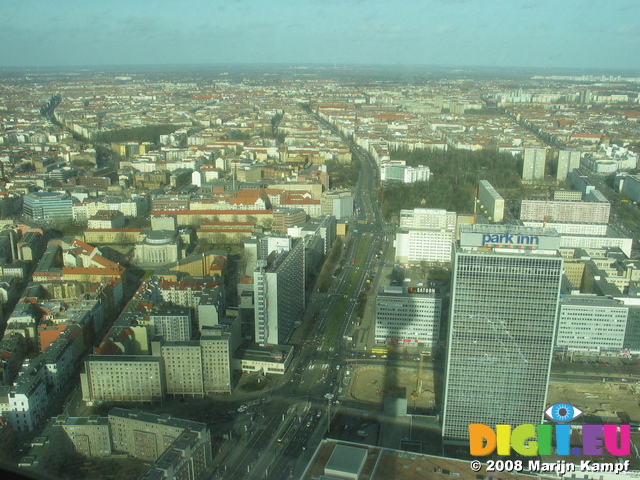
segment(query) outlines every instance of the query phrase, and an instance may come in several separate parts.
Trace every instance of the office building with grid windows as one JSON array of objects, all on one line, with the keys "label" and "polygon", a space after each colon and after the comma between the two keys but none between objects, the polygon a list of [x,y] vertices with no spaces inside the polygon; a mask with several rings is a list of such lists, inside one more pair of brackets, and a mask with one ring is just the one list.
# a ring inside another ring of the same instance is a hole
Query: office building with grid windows
[{"label": "office building with grid windows", "polygon": [[442,298],[437,298],[434,290],[423,287],[384,286],[381,292],[376,296],[375,311],[375,338],[376,344],[397,344],[407,346],[421,346],[432,349],[438,341],[440,326],[442,306]]},{"label": "office building with grid windows", "polygon": [[468,424],[481,423],[494,427],[498,424],[539,424],[543,418],[552,357],[563,266],[563,260],[558,251],[560,237],[554,229],[491,225],[461,225],[459,245],[455,248],[443,420],[443,439],[446,444],[468,444]]}]

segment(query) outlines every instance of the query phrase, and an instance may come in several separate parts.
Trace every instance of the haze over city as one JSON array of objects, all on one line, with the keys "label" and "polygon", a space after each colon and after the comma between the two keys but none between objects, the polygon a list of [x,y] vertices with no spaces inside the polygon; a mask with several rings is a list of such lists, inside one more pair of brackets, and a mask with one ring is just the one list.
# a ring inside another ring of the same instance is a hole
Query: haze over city
[{"label": "haze over city", "polygon": [[344,0],[261,1],[253,0],[219,1],[124,1],[101,2],[32,0],[27,2],[3,2],[0,6],[0,40],[4,46],[0,67],[30,67],[195,64],[314,64],[463,66],[615,69],[637,69],[637,52],[640,45],[640,5],[636,1],[618,0],[609,2],[590,0],[553,1],[549,0],[409,0],[400,2]]}]

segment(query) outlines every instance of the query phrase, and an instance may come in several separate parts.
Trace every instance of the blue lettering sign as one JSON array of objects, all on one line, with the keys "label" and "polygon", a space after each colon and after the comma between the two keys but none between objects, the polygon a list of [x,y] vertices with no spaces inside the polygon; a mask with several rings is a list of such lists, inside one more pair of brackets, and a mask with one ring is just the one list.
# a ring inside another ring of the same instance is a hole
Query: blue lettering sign
[{"label": "blue lettering sign", "polygon": [[527,246],[539,245],[539,236],[505,233],[504,233],[502,234],[482,234],[482,244],[485,245],[491,244],[492,246],[501,245],[529,245]]}]

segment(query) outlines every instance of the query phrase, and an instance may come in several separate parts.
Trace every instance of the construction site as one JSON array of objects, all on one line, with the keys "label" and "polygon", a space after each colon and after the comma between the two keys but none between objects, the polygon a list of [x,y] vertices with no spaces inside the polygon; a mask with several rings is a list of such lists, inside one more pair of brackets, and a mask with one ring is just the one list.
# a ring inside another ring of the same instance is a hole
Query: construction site
[{"label": "construction site", "polygon": [[[634,381],[604,381],[585,376],[584,380],[576,379],[569,382],[563,380],[551,381],[548,390],[547,405],[563,402],[576,406],[588,417],[601,423],[640,422],[640,385]],[[411,411],[433,411],[436,406],[436,390],[434,386],[434,372],[432,368],[408,367],[396,367],[365,365],[353,370],[348,389],[350,399],[368,404],[381,406],[386,398],[405,398]]]},{"label": "construction site", "polygon": [[366,365],[354,369],[349,386],[349,396],[354,400],[365,403],[383,405],[385,398],[403,398],[407,400],[409,406],[422,410],[435,408],[436,400],[434,385],[434,374],[431,364],[425,369],[425,361],[429,356],[423,353],[417,366],[413,367],[390,367],[386,365]]}]

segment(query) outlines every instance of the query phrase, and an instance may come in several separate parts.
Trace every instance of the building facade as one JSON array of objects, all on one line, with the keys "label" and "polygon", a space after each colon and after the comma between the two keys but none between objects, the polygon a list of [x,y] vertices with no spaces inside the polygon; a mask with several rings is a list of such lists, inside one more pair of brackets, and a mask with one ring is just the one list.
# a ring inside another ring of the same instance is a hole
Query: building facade
[{"label": "building facade", "polygon": [[485,209],[490,221],[497,223],[502,221],[504,217],[504,213],[505,203],[504,199],[487,180],[481,180],[479,183],[478,196],[478,200],[483,208]]},{"label": "building facade", "polygon": [[527,220],[564,223],[592,223],[607,224],[609,221],[609,217],[611,205],[607,202],[586,202],[564,201],[522,200],[521,204],[520,219],[524,221]]},{"label": "building facade", "polygon": [[436,298],[435,291],[418,287],[409,289],[402,287],[387,286],[376,296],[375,325],[375,340],[377,344],[419,345],[428,348],[433,348],[438,340],[440,328],[442,305],[442,299]]},{"label": "building facade", "polygon": [[524,149],[524,155],[522,179],[525,181],[530,181],[543,180],[545,171],[546,159],[546,149],[542,147],[528,147]]},{"label": "building facade", "polygon": [[428,229],[399,229],[396,234],[395,245],[396,254],[395,261],[400,263],[427,262],[447,263],[451,261],[453,242],[455,233],[452,231],[440,231]]},{"label": "building facade", "polygon": [[563,259],[558,253],[559,235],[551,229],[533,229],[488,225],[463,225],[454,263],[443,420],[443,438],[446,443],[468,443],[468,424],[481,423],[494,427],[498,424],[538,424],[542,422],[550,371],[563,265]]},{"label": "building facade", "polygon": [[305,259],[304,242],[300,238],[289,252],[281,251],[267,266],[261,265],[259,260],[254,276],[255,320],[255,340],[260,346],[285,343],[293,331],[294,323],[300,319],[305,307]]},{"label": "building facade", "polygon": [[23,200],[23,214],[26,219],[36,222],[55,221],[70,221],[72,217],[72,199],[68,194],[55,192],[35,192],[24,195]]},{"label": "building facade", "polygon": [[624,344],[629,308],[620,301],[602,297],[581,296],[567,297],[561,300],[560,305],[556,343],[556,348],[568,351],[578,351],[598,353],[603,352],[612,352],[619,353]]},{"label": "building facade", "polygon": [[558,158],[557,173],[556,178],[558,181],[562,181],[566,180],[569,172],[576,169],[580,169],[580,164],[581,152],[578,150],[565,150],[567,149],[558,151]]},{"label": "building facade", "polygon": [[144,355],[136,356],[90,355],[85,362],[85,370],[81,375],[82,396],[84,401],[89,403],[105,401],[118,402],[128,401],[149,402],[159,401],[164,397],[165,389],[165,375],[162,357]]}]

